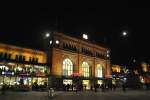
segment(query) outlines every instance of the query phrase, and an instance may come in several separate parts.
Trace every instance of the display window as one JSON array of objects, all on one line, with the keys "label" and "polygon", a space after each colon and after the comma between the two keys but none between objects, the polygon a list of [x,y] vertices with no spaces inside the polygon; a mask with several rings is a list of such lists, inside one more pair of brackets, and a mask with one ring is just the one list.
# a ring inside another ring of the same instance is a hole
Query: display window
[{"label": "display window", "polygon": [[73,80],[65,79],[64,78],[63,83],[64,85],[71,84],[72,85],[73,84],[72,81]]},{"label": "display window", "polygon": [[82,82],[84,88],[86,89],[90,89],[90,80],[83,80],[83,84]]}]

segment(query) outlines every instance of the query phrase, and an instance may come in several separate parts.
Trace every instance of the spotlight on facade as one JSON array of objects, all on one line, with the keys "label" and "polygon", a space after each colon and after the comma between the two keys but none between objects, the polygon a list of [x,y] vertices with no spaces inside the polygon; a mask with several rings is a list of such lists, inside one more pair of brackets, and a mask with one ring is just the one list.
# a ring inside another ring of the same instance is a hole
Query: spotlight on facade
[{"label": "spotlight on facade", "polygon": [[107,55],[108,59],[110,56],[108,53]]},{"label": "spotlight on facade", "polygon": [[110,56],[110,52],[111,51],[107,50],[107,55],[108,59]]},{"label": "spotlight on facade", "polygon": [[83,34],[83,39],[87,39],[86,40],[88,39],[88,35],[87,34]]},{"label": "spotlight on facade", "polygon": [[50,46],[52,44],[52,40],[50,40],[49,44],[50,42]]},{"label": "spotlight on facade", "polygon": [[46,38],[50,37],[50,33],[46,33],[45,36]]},{"label": "spotlight on facade", "polygon": [[59,44],[60,43],[59,40],[56,40],[56,44]]}]

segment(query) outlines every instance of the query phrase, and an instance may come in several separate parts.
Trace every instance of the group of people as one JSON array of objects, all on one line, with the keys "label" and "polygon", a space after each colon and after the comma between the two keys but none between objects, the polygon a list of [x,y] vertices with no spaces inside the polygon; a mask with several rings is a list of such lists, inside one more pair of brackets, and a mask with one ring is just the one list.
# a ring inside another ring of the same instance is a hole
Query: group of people
[{"label": "group of people", "polygon": [[[108,90],[115,91],[117,87],[115,84],[112,84],[108,85],[104,84],[98,85],[100,84],[93,84],[95,85],[91,85],[90,90],[93,91],[97,92],[99,88],[100,89],[101,89],[102,92],[104,92]],[[63,90],[66,91],[74,91],[75,89],[76,93],[78,91],[82,91],[87,89],[87,86],[85,85],[75,85],[71,84],[67,84],[63,86]],[[126,85],[124,84],[122,84],[122,89],[125,93],[126,89]]]},{"label": "group of people", "polygon": [[63,90],[66,91],[71,91],[69,90],[74,91],[75,89],[76,93],[78,91],[82,91],[86,89],[88,87],[85,85],[81,85],[69,84],[64,84],[63,86]]}]

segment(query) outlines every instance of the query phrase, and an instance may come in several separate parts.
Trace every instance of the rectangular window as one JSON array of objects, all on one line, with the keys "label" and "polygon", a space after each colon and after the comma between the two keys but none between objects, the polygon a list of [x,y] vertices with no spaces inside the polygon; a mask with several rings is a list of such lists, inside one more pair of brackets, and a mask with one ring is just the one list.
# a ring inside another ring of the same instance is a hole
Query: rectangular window
[{"label": "rectangular window", "polygon": [[3,52],[0,52],[0,58],[3,58]]},{"label": "rectangular window", "polygon": [[35,62],[35,58],[32,58],[32,62]]},{"label": "rectangular window", "polygon": [[22,55],[19,55],[19,61],[22,61],[23,60]]},{"label": "rectangular window", "polygon": [[12,54],[8,54],[8,59],[11,59]]},{"label": "rectangular window", "polygon": [[23,56],[23,61],[25,61],[25,56]]},{"label": "rectangular window", "polygon": [[15,59],[18,61],[19,60],[19,56],[17,54]]},{"label": "rectangular window", "polygon": [[7,59],[7,55],[8,57],[7,53],[4,53],[4,59]]},{"label": "rectangular window", "polygon": [[37,59],[36,57],[35,62],[38,63],[38,58]]},{"label": "rectangular window", "polygon": [[30,58],[29,56],[29,62],[33,61],[32,60],[31,56]]}]

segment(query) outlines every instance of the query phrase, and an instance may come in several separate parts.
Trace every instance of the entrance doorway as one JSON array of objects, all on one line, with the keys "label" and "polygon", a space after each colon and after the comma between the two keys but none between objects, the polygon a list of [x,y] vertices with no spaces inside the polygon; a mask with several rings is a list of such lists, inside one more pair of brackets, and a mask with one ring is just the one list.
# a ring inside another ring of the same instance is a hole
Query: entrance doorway
[{"label": "entrance doorway", "polygon": [[97,80],[97,84],[101,86],[103,84],[103,80]]},{"label": "entrance doorway", "polygon": [[83,84],[82,82],[84,89],[89,90],[90,88],[90,80],[83,80]]}]

